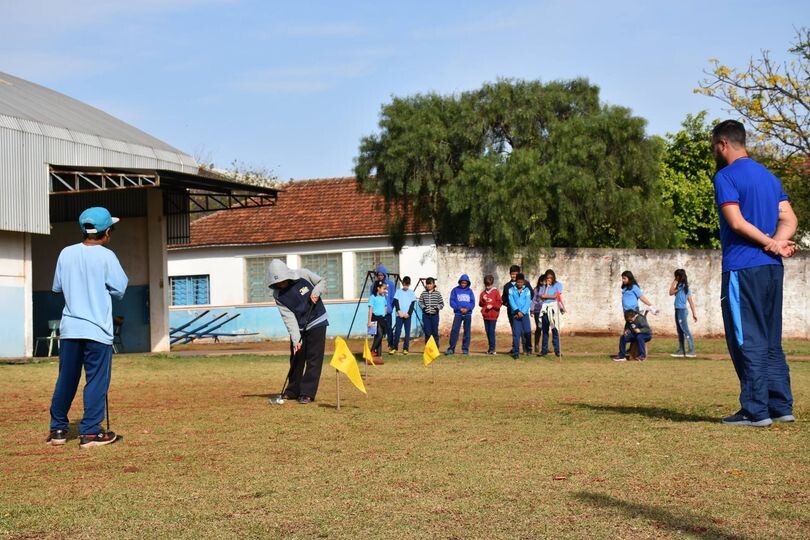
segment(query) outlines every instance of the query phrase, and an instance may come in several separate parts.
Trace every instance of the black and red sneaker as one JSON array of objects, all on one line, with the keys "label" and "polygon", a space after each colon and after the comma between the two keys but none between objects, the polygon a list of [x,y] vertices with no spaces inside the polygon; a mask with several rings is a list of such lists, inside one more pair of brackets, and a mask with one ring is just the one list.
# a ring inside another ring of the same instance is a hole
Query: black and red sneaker
[{"label": "black and red sneaker", "polygon": [[46,444],[54,446],[60,446],[66,444],[68,434],[68,430],[58,429],[50,431],[49,435],[46,441]]},{"label": "black and red sneaker", "polygon": [[80,448],[87,449],[98,446],[102,446],[116,442],[120,437],[111,431],[102,431],[95,434],[80,435],[79,441],[80,443]]}]

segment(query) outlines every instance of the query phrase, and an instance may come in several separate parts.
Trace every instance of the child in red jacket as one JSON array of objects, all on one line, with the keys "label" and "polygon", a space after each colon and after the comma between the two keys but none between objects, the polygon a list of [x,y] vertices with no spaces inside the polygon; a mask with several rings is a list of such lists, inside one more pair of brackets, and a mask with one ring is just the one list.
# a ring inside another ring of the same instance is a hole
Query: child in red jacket
[{"label": "child in red jacket", "polygon": [[479,303],[483,317],[485,329],[488,341],[488,349],[487,354],[493,355],[496,354],[496,336],[495,331],[497,320],[502,303],[502,299],[500,293],[497,288],[493,287],[494,278],[491,274],[484,277],[485,290],[480,294]]}]

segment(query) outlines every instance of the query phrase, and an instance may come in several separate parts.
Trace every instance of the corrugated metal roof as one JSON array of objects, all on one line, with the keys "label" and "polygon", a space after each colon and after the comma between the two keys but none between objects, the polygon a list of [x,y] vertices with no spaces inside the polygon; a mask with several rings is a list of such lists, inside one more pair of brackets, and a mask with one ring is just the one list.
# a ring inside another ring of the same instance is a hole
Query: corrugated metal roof
[{"label": "corrugated metal roof", "polygon": [[[100,110],[60,93],[0,71],[0,114],[20,119],[22,121],[29,121],[127,143],[132,143],[178,154],[183,153],[162,141]],[[24,124],[26,128],[31,124]]]}]

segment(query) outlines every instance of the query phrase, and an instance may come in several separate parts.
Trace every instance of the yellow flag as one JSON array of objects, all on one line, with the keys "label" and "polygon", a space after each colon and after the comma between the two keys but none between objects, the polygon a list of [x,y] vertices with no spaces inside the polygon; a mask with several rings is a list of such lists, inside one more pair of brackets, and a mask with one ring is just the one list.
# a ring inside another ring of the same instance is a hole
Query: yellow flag
[{"label": "yellow flag", "polygon": [[440,356],[440,353],[437,346],[433,336],[431,336],[426,344],[423,355],[423,361],[425,368],[435,359]]},{"label": "yellow flag", "polygon": [[335,352],[329,364],[339,371],[344,373],[353,384],[363,393],[367,393],[363,383],[359,369],[353,353],[349,349],[345,341],[342,337],[336,337],[335,342]]},{"label": "yellow flag", "polygon": [[376,365],[373,360],[373,357],[369,347],[368,339],[366,337],[364,343],[363,357],[367,365]]}]

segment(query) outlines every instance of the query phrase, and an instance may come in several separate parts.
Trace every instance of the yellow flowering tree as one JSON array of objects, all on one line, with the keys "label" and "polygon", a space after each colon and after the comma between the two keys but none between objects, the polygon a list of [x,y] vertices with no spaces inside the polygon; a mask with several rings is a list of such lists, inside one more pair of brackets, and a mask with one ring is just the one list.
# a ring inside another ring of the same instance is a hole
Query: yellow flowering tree
[{"label": "yellow flowering tree", "polygon": [[710,60],[712,68],[705,73],[709,76],[701,81],[695,92],[720,99],[741,116],[756,133],[760,142],[775,144],[782,156],[800,155],[810,157],[810,28],[797,29],[795,41],[789,51],[795,58],[783,63],[776,63],[771,59],[768,51],[763,50],[759,59],[752,58],[747,68],[739,69],[721,64],[717,59]]}]

